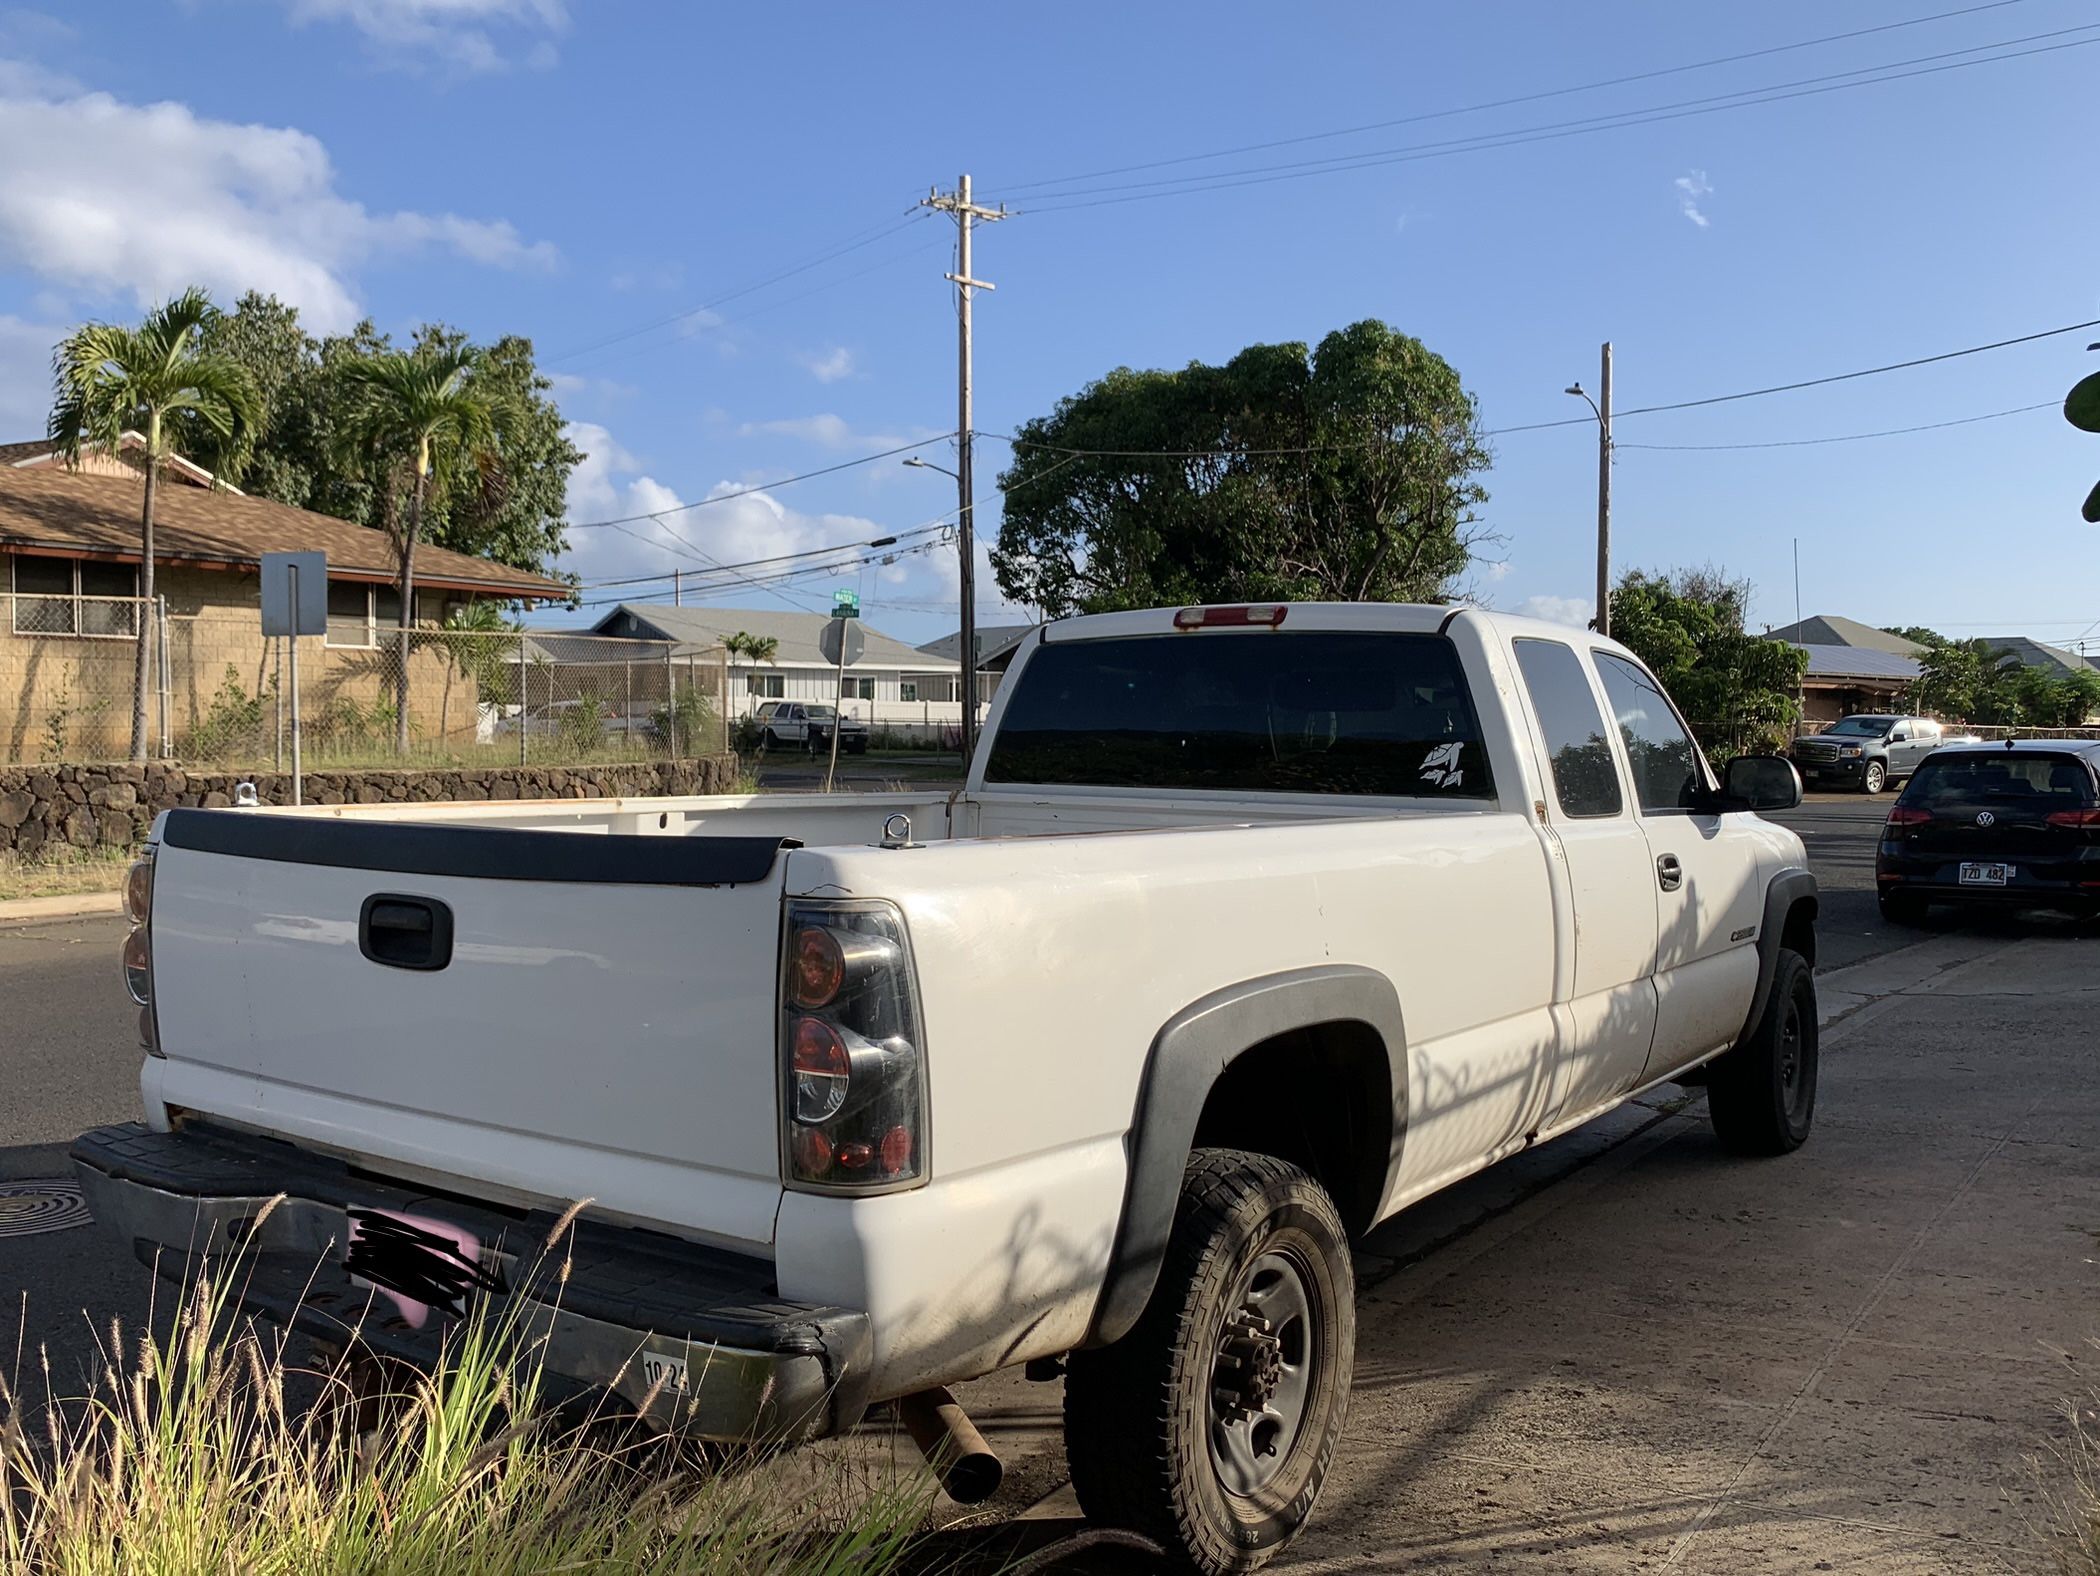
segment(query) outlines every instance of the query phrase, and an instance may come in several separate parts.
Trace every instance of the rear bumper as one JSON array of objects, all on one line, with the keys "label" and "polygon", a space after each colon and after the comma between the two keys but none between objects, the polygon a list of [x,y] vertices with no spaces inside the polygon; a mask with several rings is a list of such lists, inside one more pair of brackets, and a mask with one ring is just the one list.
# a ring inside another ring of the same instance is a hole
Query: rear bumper
[{"label": "rear bumper", "polygon": [[2014,868],[2013,878],[2002,886],[1963,884],[1959,879],[1960,861],[1892,856],[1885,852],[1877,857],[1876,882],[1882,893],[1899,893],[1922,902],[1954,903],[2008,907],[2092,907],[2100,904],[2100,859],[2023,859],[2016,854],[2002,860]]},{"label": "rear bumper", "polygon": [[279,1142],[194,1123],[165,1135],[132,1123],[97,1129],[77,1140],[71,1153],[94,1218],[164,1277],[229,1277],[244,1306],[285,1327],[430,1367],[440,1356],[448,1316],[435,1312],[417,1329],[390,1297],[352,1279],[342,1262],[354,1208],[406,1213],[473,1233],[501,1288],[488,1295],[494,1317],[513,1316],[520,1334],[537,1343],[544,1377],[561,1389],[607,1389],[650,1418],[699,1438],[787,1442],[838,1432],[858,1421],[866,1406],[873,1348],[865,1312],[784,1302],[774,1292],[770,1262],[581,1217],[549,1248],[559,1222],[553,1214],[502,1209],[419,1191],[353,1173],[346,1164]]}]

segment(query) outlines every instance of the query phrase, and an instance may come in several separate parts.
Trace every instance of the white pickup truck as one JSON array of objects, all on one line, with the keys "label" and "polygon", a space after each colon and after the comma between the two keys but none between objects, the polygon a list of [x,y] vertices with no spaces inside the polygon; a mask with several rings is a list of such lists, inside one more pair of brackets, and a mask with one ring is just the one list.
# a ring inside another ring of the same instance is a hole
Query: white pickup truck
[{"label": "white pickup truck", "polygon": [[[1739,758],[1717,783],[1657,683],[1625,649],[1581,631],[1471,609],[1305,604],[1128,612],[1051,623],[1022,644],[962,788],[940,793],[167,812],[131,885],[127,980],[142,1004],[144,1122],[84,1134],[73,1151],[96,1215],[169,1275],[239,1251],[250,1305],[323,1336],[427,1361],[451,1313],[477,1292],[544,1315],[550,1366],[708,1438],[805,1438],[850,1428],[880,1401],[915,1419],[942,1386],[1023,1362],[1063,1378],[1070,1471],[1087,1514],[1158,1538],[1181,1567],[1214,1574],[1258,1566],[1306,1521],[1339,1436],[1354,1354],[1351,1239],[1419,1199],[1668,1079],[1704,1080],[1719,1142],[1742,1154],[1785,1153],[1807,1136],[1816,1090],[1815,887],[1797,837],[1754,813],[1799,802],[1799,777],[1777,757]],[[548,1228],[581,1199],[564,1285],[535,1263]]]}]

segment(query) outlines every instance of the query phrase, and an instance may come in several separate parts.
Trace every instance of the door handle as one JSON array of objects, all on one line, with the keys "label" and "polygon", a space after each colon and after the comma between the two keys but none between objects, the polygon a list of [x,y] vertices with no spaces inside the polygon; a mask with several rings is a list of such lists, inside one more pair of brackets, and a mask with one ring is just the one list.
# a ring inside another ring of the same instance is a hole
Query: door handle
[{"label": "door handle", "polygon": [[1657,857],[1656,866],[1660,888],[1665,891],[1676,891],[1681,887],[1683,876],[1681,863],[1675,854],[1666,854]]},{"label": "door handle", "polygon": [[367,897],[361,908],[358,933],[360,950],[368,960],[387,966],[419,971],[441,970],[450,963],[453,945],[453,916],[449,906],[439,900],[406,895],[381,893]]}]

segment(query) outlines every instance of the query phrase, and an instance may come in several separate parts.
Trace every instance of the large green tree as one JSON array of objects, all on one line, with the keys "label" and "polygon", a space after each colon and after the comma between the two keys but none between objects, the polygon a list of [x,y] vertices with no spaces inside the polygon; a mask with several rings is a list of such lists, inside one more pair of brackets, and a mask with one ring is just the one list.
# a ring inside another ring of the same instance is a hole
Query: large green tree
[{"label": "large green tree", "polygon": [[1808,655],[1794,645],[1749,634],[1745,626],[1752,585],[1710,567],[1666,573],[1628,572],[1611,593],[1611,634],[1638,654],[1662,682],[1710,757],[1718,761],[1780,746],[1800,715],[1798,694]]},{"label": "large green tree", "polygon": [[200,459],[224,481],[238,473],[258,417],[260,402],[254,379],[239,361],[204,344],[219,314],[203,291],[192,289],[154,309],[137,328],[101,323],[87,323],[60,342],[54,353],[55,396],[47,432],[74,464],[90,443],[115,455],[125,431],[137,431],[144,440],[139,595],[130,759],[143,762],[147,748],[147,701],[151,672],[152,622],[144,613],[155,593],[155,509],[158,477],[179,426],[202,436]]},{"label": "large green tree", "polygon": [[[245,474],[247,490],[289,504],[383,529],[388,494],[355,444],[346,442],[343,425],[356,401],[360,367],[397,350],[391,338],[364,321],[345,334],[318,340],[303,331],[295,310],[268,296],[249,293],[213,326],[208,342],[251,370],[264,404]],[[422,541],[546,574],[567,545],[563,527],[568,476],[584,456],[569,440],[548,379],[538,371],[530,339],[510,335],[476,348],[460,330],[425,324],[412,339],[412,350],[428,352],[479,348],[481,382],[494,401],[506,486],[500,498],[447,495],[427,499],[421,529]]]},{"label": "large green tree", "polygon": [[1476,403],[1452,367],[1417,340],[1373,320],[1331,333],[1313,351],[1301,343],[1251,346],[1220,367],[1196,362],[1178,371],[1115,370],[1020,429],[1012,463],[1002,475],[1003,519],[991,559],[1002,595],[1052,616],[1180,602],[1271,599],[1429,601],[1447,595],[1483,534],[1478,519],[1490,457],[1480,433]]}]

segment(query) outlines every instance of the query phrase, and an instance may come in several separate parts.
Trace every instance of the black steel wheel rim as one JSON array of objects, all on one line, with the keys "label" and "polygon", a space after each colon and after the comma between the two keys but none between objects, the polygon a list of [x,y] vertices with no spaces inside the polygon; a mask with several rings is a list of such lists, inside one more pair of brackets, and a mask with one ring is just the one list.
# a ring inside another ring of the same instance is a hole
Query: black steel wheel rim
[{"label": "black steel wheel rim", "polygon": [[1288,1245],[1259,1255],[1244,1273],[1218,1329],[1209,1386],[1208,1428],[1211,1463],[1225,1492],[1243,1499],[1257,1494],[1281,1473],[1300,1439],[1313,1401],[1317,1366],[1323,1357],[1318,1336],[1318,1296],[1308,1263]]}]

